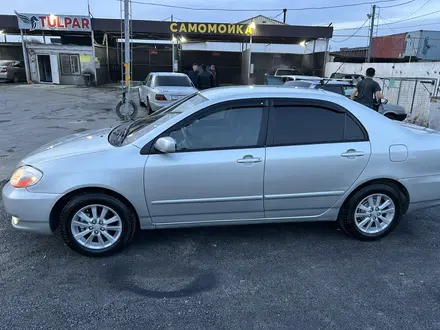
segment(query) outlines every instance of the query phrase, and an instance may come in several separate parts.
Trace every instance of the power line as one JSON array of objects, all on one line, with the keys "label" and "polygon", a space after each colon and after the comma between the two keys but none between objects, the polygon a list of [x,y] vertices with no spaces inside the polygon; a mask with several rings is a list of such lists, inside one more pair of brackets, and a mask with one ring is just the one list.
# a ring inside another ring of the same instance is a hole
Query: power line
[{"label": "power line", "polygon": [[409,1],[402,3],[394,5],[384,6],[383,7],[381,6],[379,7],[383,9],[388,8],[396,7],[408,4],[413,2],[416,0],[409,0]]},{"label": "power line", "polygon": [[394,29],[390,27],[385,19],[379,14],[378,15],[384,22],[389,29],[395,33],[397,33]]},{"label": "power line", "polygon": [[406,17],[404,19],[408,18],[412,16],[419,11],[425,7],[431,0],[427,0],[422,6],[417,9],[412,13]]},{"label": "power line", "polygon": [[338,41],[332,40],[335,42],[343,42],[348,40],[355,36],[356,33],[360,31],[363,26],[369,21],[369,18],[367,18],[363,24],[350,36],[347,38],[343,40]]},{"label": "power line", "polygon": [[[139,1],[131,0],[132,3],[154,6],[180,9],[184,10],[201,11],[214,11],[237,12],[247,12],[251,11],[268,12],[279,11],[283,9],[277,8],[264,9],[260,8],[255,9],[240,9],[218,8],[204,8],[183,6],[173,5],[160,3]],[[287,8],[288,11],[297,11],[316,10],[331,9],[349,7],[356,7],[362,5],[368,5],[380,3],[385,3],[398,1],[400,0],[375,0],[377,1],[362,2],[358,3],[346,4],[327,6],[316,7],[294,8]],[[119,0],[117,1],[123,1]]]},{"label": "power line", "polygon": [[[389,22],[388,24],[397,24],[403,22],[420,18],[435,14],[440,12],[440,10],[436,10],[438,11],[431,12],[423,15],[420,15],[415,17],[403,19],[396,21]],[[350,30],[357,29],[355,28],[343,28],[339,29],[334,29],[335,31]],[[379,26],[382,26],[387,24],[379,24]],[[365,28],[369,28],[367,27],[362,27]],[[433,24],[435,24],[434,22]]]},{"label": "power line", "polygon": [[272,17],[272,19],[276,19],[277,18],[285,12],[282,12],[280,13],[274,17]]}]

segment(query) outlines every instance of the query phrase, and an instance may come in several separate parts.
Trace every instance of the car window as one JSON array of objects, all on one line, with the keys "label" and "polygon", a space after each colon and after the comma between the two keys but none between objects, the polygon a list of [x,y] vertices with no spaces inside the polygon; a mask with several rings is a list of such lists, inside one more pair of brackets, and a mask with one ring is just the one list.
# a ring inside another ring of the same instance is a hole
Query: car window
[{"label": "car window", "polygon": [[352,94],[355,87],[356,86],[344,86],[342,87],[344,95],[347,96],[351,96],[351,94]]},{"label": "car window", "polygon": [[186,76],[181,76],[175,75],[177,76],[173,76],[169,75],[171,76],[156,76],[155,79],[154,85],[157,86],[174,86],[191,87],[191,83],[189,78]]},{"label": "car window", "polygon": [[13,67],[20,68],[24,68],[24,64],[21,62],[17,62],[15,63],[14,63]]},{"label": "car window", "polygon": [[311,82],[303,81],[289,81],[285,83],[284,82],[284,86],[294,87],[309,88],[312,84]]},{"label": "car window", "polygon": [[315,106],[301,105],[280,105],[272,108],[270,112],[268,137],[267,146],[274,146],[334,143],[349,141],[362,141],[366,139],[364,131],[348,113],[334,109]]},{"label": "car window", "polygon": [[316,88],[321,89],[328,91],[339,94],[342,94],[342,91],[340,85],[335,85],[323,84],[325,85],[320,85]]},{"label": "car window", "polygon": [[146,86],[150,87],[151,86],[152,76],[151,74],[147,76],[146,82]]},{"label": "car window", "polygon": [[171,132],[168,134],[176,140],[176,151],[195,151],[200,150],[231,149],[258,146],[260,134],[260,128],[263,116],[263,104],[252,106],[229,106],[221,107],[214,112],[198,117],[185,126]]}]

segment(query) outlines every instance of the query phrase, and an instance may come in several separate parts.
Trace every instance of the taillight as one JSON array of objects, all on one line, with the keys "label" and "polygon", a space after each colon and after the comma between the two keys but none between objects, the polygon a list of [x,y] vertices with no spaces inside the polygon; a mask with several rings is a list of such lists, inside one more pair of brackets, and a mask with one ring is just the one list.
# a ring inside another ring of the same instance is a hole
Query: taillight
[{"label": "taillight", "polygon": [[7,72],[7,68],[6,67],[2,67],[1,71],[0,72]]},{"label": "taillight", "polygon": [[166,101],[167,100],[165,96],[166,95],[160,94],[156,94],[155,99],[156,100],[162,101]]}]

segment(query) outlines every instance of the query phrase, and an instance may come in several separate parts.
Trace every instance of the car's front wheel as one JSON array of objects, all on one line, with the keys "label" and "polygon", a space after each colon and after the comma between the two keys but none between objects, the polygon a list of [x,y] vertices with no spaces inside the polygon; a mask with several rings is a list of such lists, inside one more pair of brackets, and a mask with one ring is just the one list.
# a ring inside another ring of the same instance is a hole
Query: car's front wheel
[{"label": "car's front wheel", "polygon": [[65,205],[60,215],[60,230],[66,245],[78,252],[84,255],[93,256],[102,256],[115,253],[130,242],[134,236],[136,228],[136,217],[133,210],[127,205],[115,197],[99,193],[85,193],[74,197]]},{"label": "car's front wheel", "polygon": [[357,238],[364,240],[374,240],[384,236],[391,232],[398,223],[404,211],[404,194],[395,185],[381,184],[374,184],[361,189],[352,196],[341,210],[338,221],[342,228],[349,234]]}]

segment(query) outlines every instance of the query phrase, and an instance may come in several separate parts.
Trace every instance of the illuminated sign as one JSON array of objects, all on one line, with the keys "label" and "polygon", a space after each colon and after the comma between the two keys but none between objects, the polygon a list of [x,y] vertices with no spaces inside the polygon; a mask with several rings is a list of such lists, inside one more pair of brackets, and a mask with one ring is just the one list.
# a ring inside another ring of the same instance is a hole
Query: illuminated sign
[{"label": "illuminated sign", "polygon": [[91,32],[91,22],[90,17],[86,16],[66,15],[57,15],[49,14],[51,15],[37,14],[25,14],[15,12],[18,19],[18,25],[20,29],[33,31],[34,30],[47,30],[70,31],[78,31]]},{"label": "illuminated sign", "polygon": [[170,31],[174,33],[190,33],[213,34],[218,34],[241,35],[253,35],[253,30],[249,25],[239,24],[230,24],[208,23],[180,23],[174,22],[170,24]]}]

